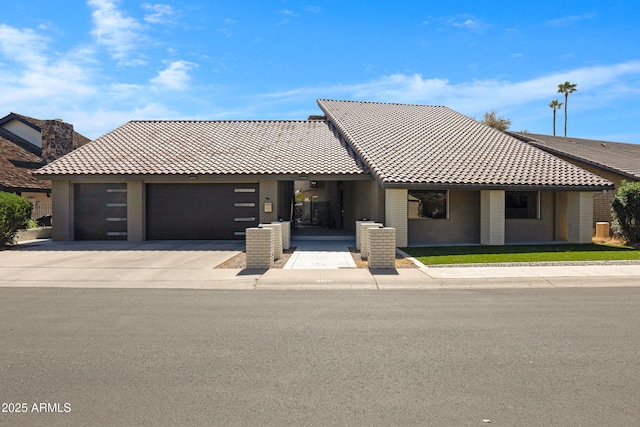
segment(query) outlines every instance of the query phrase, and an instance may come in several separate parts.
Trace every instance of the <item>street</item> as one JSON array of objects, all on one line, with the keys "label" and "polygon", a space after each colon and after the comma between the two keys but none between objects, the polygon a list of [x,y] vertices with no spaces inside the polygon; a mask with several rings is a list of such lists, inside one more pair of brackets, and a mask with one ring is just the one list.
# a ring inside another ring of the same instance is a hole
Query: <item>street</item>
[{"label": "street", "polygon": [[622,288],[395,291],[244,291],[151,289],[0,288],[0,425],[427,425],[450,426],[555,426],[639,425],[640,412],[640,287]]}]

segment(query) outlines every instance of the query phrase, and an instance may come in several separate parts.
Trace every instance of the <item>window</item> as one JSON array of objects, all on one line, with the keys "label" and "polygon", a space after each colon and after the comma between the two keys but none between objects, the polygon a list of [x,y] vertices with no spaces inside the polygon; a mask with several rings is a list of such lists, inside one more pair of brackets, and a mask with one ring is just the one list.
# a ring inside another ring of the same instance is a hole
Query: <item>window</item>
[{"label": "window", "polygon": [[535,191],[505,191],[505,217],[508,219],[540,219],[539,202],[539,192]]},{"label": "window", "polygon": [[442,219],[448,219],[448,190],[436,191],[427,191],[421,190],[419,191],[408,191],[408,217],[411,219],[419,218]]}]

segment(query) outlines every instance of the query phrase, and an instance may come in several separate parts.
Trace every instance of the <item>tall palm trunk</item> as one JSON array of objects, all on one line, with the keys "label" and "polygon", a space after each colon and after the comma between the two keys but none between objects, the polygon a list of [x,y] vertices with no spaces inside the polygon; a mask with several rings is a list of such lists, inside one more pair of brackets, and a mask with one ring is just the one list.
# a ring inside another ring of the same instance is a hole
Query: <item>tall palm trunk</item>
[{"label": "tall palm trunk", "polygon": [[553,112],[553,135],[556,136],[556,110],[554,107]]},{"label": "tall palm trunk", "polygon": [[567,116],[568,98],[568,93],[565,93],[565,97],[564,114],[564,136],[566,139],[567,135]]}]

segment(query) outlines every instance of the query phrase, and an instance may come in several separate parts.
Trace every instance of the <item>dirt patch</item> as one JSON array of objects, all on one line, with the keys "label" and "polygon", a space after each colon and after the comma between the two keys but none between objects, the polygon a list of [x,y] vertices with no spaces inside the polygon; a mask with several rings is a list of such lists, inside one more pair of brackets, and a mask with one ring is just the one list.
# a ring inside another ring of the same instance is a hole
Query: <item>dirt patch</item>
[{"label": "dirt patch", "polygon": [[[355,263],[358,268],[368,268],[368,261],[361,258],[361,252],[354,247],[349,247],[350,254],[353,258]],[[412,261],[401,255],[396,252],[395,268],[418,268]]]},{"label": "dirt patch", "polygon": [[[246,269],[246,252],[244,251],[214,268],[218,269]],[[282,269],[296,249],[296,247],[292,247],[288,249],[283,251],[283,255],[280,259],[275,261],[271,268]]]}]

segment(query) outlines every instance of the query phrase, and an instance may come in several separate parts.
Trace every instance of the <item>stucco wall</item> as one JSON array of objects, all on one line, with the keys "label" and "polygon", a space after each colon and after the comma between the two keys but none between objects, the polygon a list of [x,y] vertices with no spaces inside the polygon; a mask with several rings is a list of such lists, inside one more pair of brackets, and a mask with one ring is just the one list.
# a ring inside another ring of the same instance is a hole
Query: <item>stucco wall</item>
[{"label": "stucco wall", "polygon": [[450,190],[449,195],[449,219],[409,219],[408,223],[409,245],[423,245],[452,243],[457,244],[480,243],[480,191],[464,191]]},{"label": "stucco wall", "polygon": [[553,241],[555,238],[555,193],[551,191],[540,191],[540,219],[505,219],[505,243],[534,242]]}]

